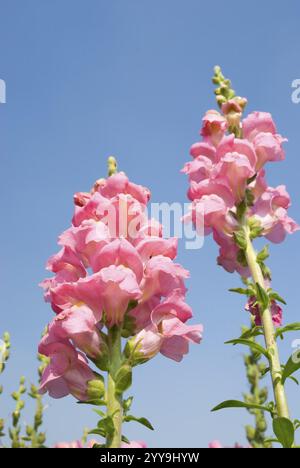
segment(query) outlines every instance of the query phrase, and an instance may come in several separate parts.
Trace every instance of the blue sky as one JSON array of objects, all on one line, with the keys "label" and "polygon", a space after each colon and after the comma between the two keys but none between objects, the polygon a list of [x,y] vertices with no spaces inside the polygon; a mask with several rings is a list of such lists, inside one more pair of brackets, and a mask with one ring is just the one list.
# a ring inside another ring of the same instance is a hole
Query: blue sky
[{"label": "blue sky", "polygon": [[[74,1],[70,0],[0,0],[1,15],[0,44],[0,77],[7,83],[7,103],[0,106],[0,180],[2,219],[0,234],[0,272],[1,312],[0,333],[9,330],[13,339],[12,358],[2,379],[7,393],[13,390],[18,376],[24,374],[31,380],[35,379],[36,366],[35,355],[40,333],[53,314],[44,301],[37,284],[45,277],[44,264],[49,255],[57,251],[56,238],[68,225],[72,214],[72,197],[74,192],[88,190],[95,179],[105,175],[107,155],[117,155],[121,167],[135,181],[151,188],[154,201],[186,201],[187,181],[179,172],[188,157],[189,146],[196,140],[202,116],[206,109],[214,106],[213,88],[210,81],[213,66],[218,63],[231,78],[238,93],[249,98],[249,110],[265,110],[273,113],[280,132],[288,138],[286,162],[269,166],[269,179],[272,185],[287,184],[294,203],[290,213],[300,221],[299,178],[300,106],[291,102],[291,82],[300,76],[300,56],[299,1],[291,0],[287,3],[254,0],[245,7],[235,0],[210,2],[169,0],[109,0]],[[229,293],[228,288],[239,286],[239,278],[228,274],[216,266],[217,247],[207,239],[204,248],[197,252],[184,250],[184,244],[180,245],[179,261],[191,271],[188,299],[194,310],[195,319],[205,325],[205,339],[200,347],[193,346],[189,355],[180,365],[160,356],[147,365],[136,369],[133,390],[135,396],[134,413],[150,418],[156,429],[153,433],[130,422],[125,432],[131,439],[144,439],[151,447],[206,447],[210,440],[218,438],[226,445],[245,441],[243,425],[252,419],[244,411],[234,410],[211,415],[210,409],[224,399],[239,398],[247,386],[243,369],[242,350],[224,346],[225,341],[238,335],[240,326],[247,321],[242,299]],[[274,274],[274,285],[288,301],[285,316],[286,321],[299,321],[298,297],[299,279],[297,269],[300,262],[299,237],[295,235],[283,244],[272,248],[271,266]],[[83,426],[94,426],[96,417],[89,408],[76,405],[72,398],[57,401],[46,399],[45,425],[49,443],[80,437]],[[287,384],[293,416],[299,418],[299,388]],[[292,340],[300,337],[295,334],[281,344],[284,362],[291,352]],[[12,405],[10,398],[1,396],[0,417],[7,416]],[[24,415],[29,421],[30,405]]]}]

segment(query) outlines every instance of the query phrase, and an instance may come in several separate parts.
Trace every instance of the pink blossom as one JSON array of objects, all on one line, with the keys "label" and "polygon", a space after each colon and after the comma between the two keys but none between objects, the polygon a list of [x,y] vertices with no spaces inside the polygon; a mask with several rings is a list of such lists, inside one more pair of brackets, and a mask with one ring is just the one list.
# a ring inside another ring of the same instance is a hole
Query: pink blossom
[{"label": "pink blossom", "polygon": [[181,171],[189,176],[189,181],[199,183],[204,180],[209,179],[213,172],[214,166],[212,161],[208,158],[204,156],[198,156],[192,161],[187,163]]},{"label": "pink blossom", "polygon": [[293,219],[288,216],[287,210],[291,204],[289,195],[286,190],[285,186],[280,186],[276,188],[269,187],[263,192],[256,202],[252,210],[255,218],[260,224],[263,229],[263,235],[265,235],[267,239],[275,243],[279,243],[283,241],[287,234],[292,234],[300,229],[297,223]]},{"label": "pink blossom", "polygon": [[[123,334],[130,337],[143,333],[152,327],[159,339],[161,352],[179,361],[187,353],[189,341],[199,342],[201,326],[189,326],[184,323],[192,316],[191,310],[185,302],[185,280],[189,275],[188,271],[174,261],[177,254],[177,239],[163,239],[161,223],[147,217],[145,207],[150,197],[149,190],[130,182],[125,174],[120,173],[107,179],[98,180],[90,193],[79,193],[74,197],[75,211],[71,227],[59,237],[60,252],[49,259],[48,268],[55,276],[42,282],[46,301],[50,303],[57,316],[51,322],[39,348],[40,352],[51,359],[43,377],[42,390],[57,398],[70,393],[80,399],[86,399],[88,382],[96,378],[87,363],[86,356],[96,362],[100,362],[107,349],[104,332],[115,325],[123,327]],[[178,323],[171,327],[170,316]],[[163,323],[164,335],[159,331]]]},{"label": "pink blossom", "polygon": [[200,200],[203,196],[208,195],[216,195],[223,199],[227,206],[234,207],[235,197],[230,187],[228,182],[225,178],[217,177],[218,175],[217,173],[208,179],[206,179],[199,183],[192,181],[188,192],[188,196],[191,201]]},{"label": "pink blossom", "polygon": [[243,137],[251,141],[253,140],[258,133],[270,133],[274,135],[277,131],[274,122],[270,113],[262,112],[257,112],[257,111],[248,115],[243,121]]},{"label": "pink blossom", "polygon": [[224,156],[222,158],[217,168],[219,178],[226,180],[226,181],[235,197],[235,202],[237,203],[243,200],[248,183],[248,180],[255,175],[255,170],[251,165],[247,156],[234,152],[236,153],[228,153]]},{"label": "pink blossom", "polygon": [[177,253],[178,243],[178,239],[174,238],[166,239],[154,236],[148,236],[138,242],[136,246],[138,252],[143,262],[150,260],[154,256],[161,255],[169,258],[172,260],[176,258]]},{"label": "pink blossom", "polygon": [[48,392],[51,397],[56,398],[61,398],[70,394],[79,400],[83,401],[88,399],[88,383],[96,379],[96,377],[89,367],[86,359],[82,353],[77,352],[75,348],[70,344],[59,342],[47,344],[43,340],[39,347],[39,352],[44,355],[50,358],[50,363],[46,368],[42,376],[40,391],[42,393]]},{"label": "pink blossom", "polygon": [[140,256],[136,249],[132,245],[132,244],[125,239],[115,239],[106,245],[92,258],[91,263],[92,268],[95,273],[105,268],[113,265],[118,266],[123,266],[131,270],[135,275],[138,283],[142,280],[143,274],[143,264]]},{"label": "pink blossom", "polygon": [[209,448],[212,449],[222,449],[224,448],[221,443],[220,441],[216,440],[214,441],[213,441],[209,444]]},{"label": "pink blossom", "polygon": [[43,339],[43,344],[71,339],[75,346],[92,358],[97,359],[101,353],[102,349],[102,341],[100,333],[97,326],[97,322],[91,309],[84,305],[74,306],[69,309],[62,312],[54,318],[48,328],[48,334]]},{"label": "pink blossom", "polygon": [[283,149],[282,144],[287,141],[279,135],[274,135],[270,133],[260,133],[254,138],[253,142],[256,152],[258,158],[258,162],[257,169],[261,169],[267,162],[281,161],[285,159],[285,153]]},{"label": "pink blossom", "polygon": [[249,277],[250,273],[249,268],[242,265],[238,260],[239,250],[238,246],[235,243],[233,238],[225,235],[214,229],[213,235],[214,239],[220,247],[219,254],[217,261],[218,265],[222,266],[227,272],[232,273],[237,272],[243,277]]},{"label": "pink blossom", "polygon": [[139,202],[146,205],[150,199],[151,195],[150,191],[146,188],[135,184],[129,181],[128,177],[122,172],[120,172],[112,176],[107,179],[103,179],[98,182],[96,189],[100,194],[109,199],[110,199],[120,194],[127,194],[131,196]]},{"label": "pink blossom", "polygon": [[201,134],[204,138],[211,142],[212,142],[216,147],[224,135],[226,131],[227,127],[227,122],[226,118],[216,111],[211,110],[206,113],[203,119],[203,125],[201,130]]},{"label": "pink blossom", "polygon": [[92,309],[97,320],[100,321],[105,310],[106,324],[111,327],[116,324],[120,324],[123,319],[129,303],[132,300],[138,300],[142,294],[133,271],[121,265],[119,266],[111,265],[94,274],[79,280],[75,283],[65,283],[58,286],[52,292],[52,299],[57,306],[61,306],[63,309],[69,307],[69,304],[75,305],[82,302]]},{"label": "pink blossom", "polygon": [[192,221],[196,227],[200,228],[199,234],[201,234],[201,230],[204,226],[204,231],[205,235],[210,234],[214,229],[220,232],[229,233],[233,232],[235,225],[234,219],[229,215],[230,207],[226,203],[223,198],[214,194],[202,196],[200,200],[195,200],[191,206],[191,213],[184,218],[185,222]]},{"label": "pink blossom", "polygon": [[[259,306],[257,302],[256,298],[252,297],[252,299],[251,297],[246,305],[246,311],[249,311],[255,318],[255,322],[256,326],[261,326],[262,324],[261,316]],[[283,313],[282,308],[273,300],[271,304],[271,311],[273,322],[275,326],[275,327],[279,327],[282,325]]]},{"label": "pink blossom", "polygon": [[77,257],[81,260],[85,267],[89,267],[94,256],[101,251],[104,246],[110,241],[110,235],[108,227],[100,221],[91,219],[89,220],[84,220],[80,226],[76,227],[72,226],[60,235],[58,243],[63,246],[72,250]]},{"label": "pink blossom", "polygon": [[216,157],[216,149],[214,145],[207,141],[202,141],[204,142],[198,142],[192,145],[190,149],[190,153],[193,158],[196,158],[200,156],[204,156],[213,161],[215,161]]},{"label": "pink blossom", "polygon": [[[182,300],[182,294],[180,290],[172,295],[163,303],[157,306],[152,313],[151,318],[151,323],[135,336],[133,342],[139,356],[149,359],[155,356],[159,352],[167,357],[176,361],[181,361],[184,355],[188,353],[189,347],[189,343],[200,343],[202,336],[203,329],[202,325],[187,325],[183,323],[191,317],[191,311]],[[180,299],[177,304],[175,302],[176,298]]]},{"label": "pink blossom", "polygon": [[145,276],[143,288],[143,301],[147,300],[152,296],[160,295],[163,296],[167,296],[175,289],[180,289],[183,293],[187,292],[183,281],[189,277],[189,272],[180,265],[173,262],[170,258],[159,255],[150,259],[146,265],[145,272]]}]

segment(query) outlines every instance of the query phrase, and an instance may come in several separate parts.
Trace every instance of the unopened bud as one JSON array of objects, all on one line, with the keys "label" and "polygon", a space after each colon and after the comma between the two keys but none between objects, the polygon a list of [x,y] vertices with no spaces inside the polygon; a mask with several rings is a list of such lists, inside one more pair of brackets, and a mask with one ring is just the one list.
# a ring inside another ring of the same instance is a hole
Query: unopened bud
[{"label": "unopened bud", "polygon": [[101,375],[97,374],[95,374],[95,380],[92,380],[88,382],[87,391],[88,399],[91,400],[101,400],[105,394],[105,384],[104,379]]}]

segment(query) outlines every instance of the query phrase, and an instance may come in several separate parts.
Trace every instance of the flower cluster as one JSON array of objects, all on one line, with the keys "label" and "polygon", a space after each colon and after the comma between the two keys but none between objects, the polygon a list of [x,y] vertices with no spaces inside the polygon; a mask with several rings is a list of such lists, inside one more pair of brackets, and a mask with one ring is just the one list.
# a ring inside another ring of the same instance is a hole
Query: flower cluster
[{"label": "flower cluster", "polygon": [[230,272],[238,271],[244,276],[248,276],[245,266],[238,259],[239,250],[234,240],[234,233],[239,227],[236,217],[238,208],[246,197],[251,200],[249,210],[247,215],[256,231],[260,235],[275,243],[281,243],[287,234],[291,234],[300,228],[288,215],[288,209],[292,203],[284,185],[276,188],[268,186],[265,175],[265,163],[284,160],[285,154],[282,146],[286,140],[277,134],[275,125],[270,114],[262,112],[253,112],[242,121],[238,137],[233,133],[226,133],[229,128],[228,115],[233,106],[238,106],[237,101],[233,99],[222,106],[223,114],[216,111],[210,111],[205,115],[201,132],[203,140],[191,147],[192,162],[188,162],[182,171],[188,175],[190,184],[188,196],[192,203],[191,211],[187,219],[196,223],[196,219],[204,220],[205,234],[212,234],[220,249],[218,263]]},{"label": "flower cluster", "polygon": [[160,353],[179,362],[187,352],[190,343],[201,343],[202,325],[186,325],[187,320],[192,317],[192,311],[185,301],[186,288],[184,282],[189,274],[182,266],[174,262],[177,252],[177,239],[163,239],[161,225],[154,220],[149,220],[146,213],[146,206],[150,198],[150,193],[146,188],[131,183],[125,174],[120,172],[97,181],[89,193],[77,193],[74,198],[75,210],[71,226],[59,238],[60,251],[48,260],[47,269],[56,275],[42,283],[45,293],[45,298],[56,314],[39,346],[39,352],[48,357],[50,362],[43,375],[41,388],[42,392],[48,391],[53,398],[60,398],[70,393],[80,400],[89,400],[94,391],[101,391],[102,379],[91,370],[88,359],[94,362],[99,369],[107,370],[108,348],[107,331],[115,327],[121,329],[123,338],[130,338],[126,352],[132,366],[149,359]]},{"label": "flower cluster", "polygon": [[[292,202],[285,186],[271,187],[267,184],[265,167],[268,162],[282,161],[285,157],[283,143],[287,140],[277,133],[276,127],[270,114],[263,112],[254,112],[242,119],[243,110],[248,100],[236,97],[221,104],[222,113],[212,110],[205,114],[201,131],[202,140],[192,146],[190,152],[193,160],[184,166],[183,171],[189,178],[188,198],[192,201],[190,212],[186,217],[187,222],[193,222],[196,227],[204,228],[205,235],[212,234],[214,239],[219,246],[218,264],[231,273],[236,271],[244,278],[248,278],[251,274],[245,257],[243,239],[238,237],[246,222],[249,227],[251,239],[262,236],[274,243],[281,243],[287,235],[299,230],[299,225],[287,214]],[[250,299],[247,308],[252,314],[257,325],[261,325],[258,303]],[[282,324],[282,311],[274,300],[272,306],[273,321],[277,327]],[[271,279],[265,270],[266,283]]]}]

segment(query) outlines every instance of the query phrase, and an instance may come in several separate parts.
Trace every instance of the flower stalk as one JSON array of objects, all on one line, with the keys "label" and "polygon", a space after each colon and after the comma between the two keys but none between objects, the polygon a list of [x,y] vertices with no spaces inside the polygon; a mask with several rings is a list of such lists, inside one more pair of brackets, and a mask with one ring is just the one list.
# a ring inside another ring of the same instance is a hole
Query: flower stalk
[{"label": "flower stalk", "polygon": [[[272,315],[269,307],[268,307],[261,311],[261,317],[265,341],[269,356],[270,370],[274,392],[274,394],[278,417],[290,419],[288,404],[286,394],[281,376],[282,375],[281,364],[278,346],[277,346],[275,329],[272,318]],[[247,224],[244,228],[246,243],[247,243],[245,253],[247,261],[253,279],[256,285],[257,284],[268,294],[265,283],[265,280],[260,266],[257,261],[257,254],[255,250],[251,239],[249,226]]]},{"label": "flower stalk", "polygon": [[118,393],[116,385],[116,376],[121,367],[122,362],[121,339],[121,330],[117,327],[113,327],[108,334],[108,343],[110,355],[110,367],[108,372],[107,393],[107,417],[112,419],[114,428],[113,434],[108,433],[106,441],[106,448],[120,448],[122,439],[123,404],[123,395]]}]

